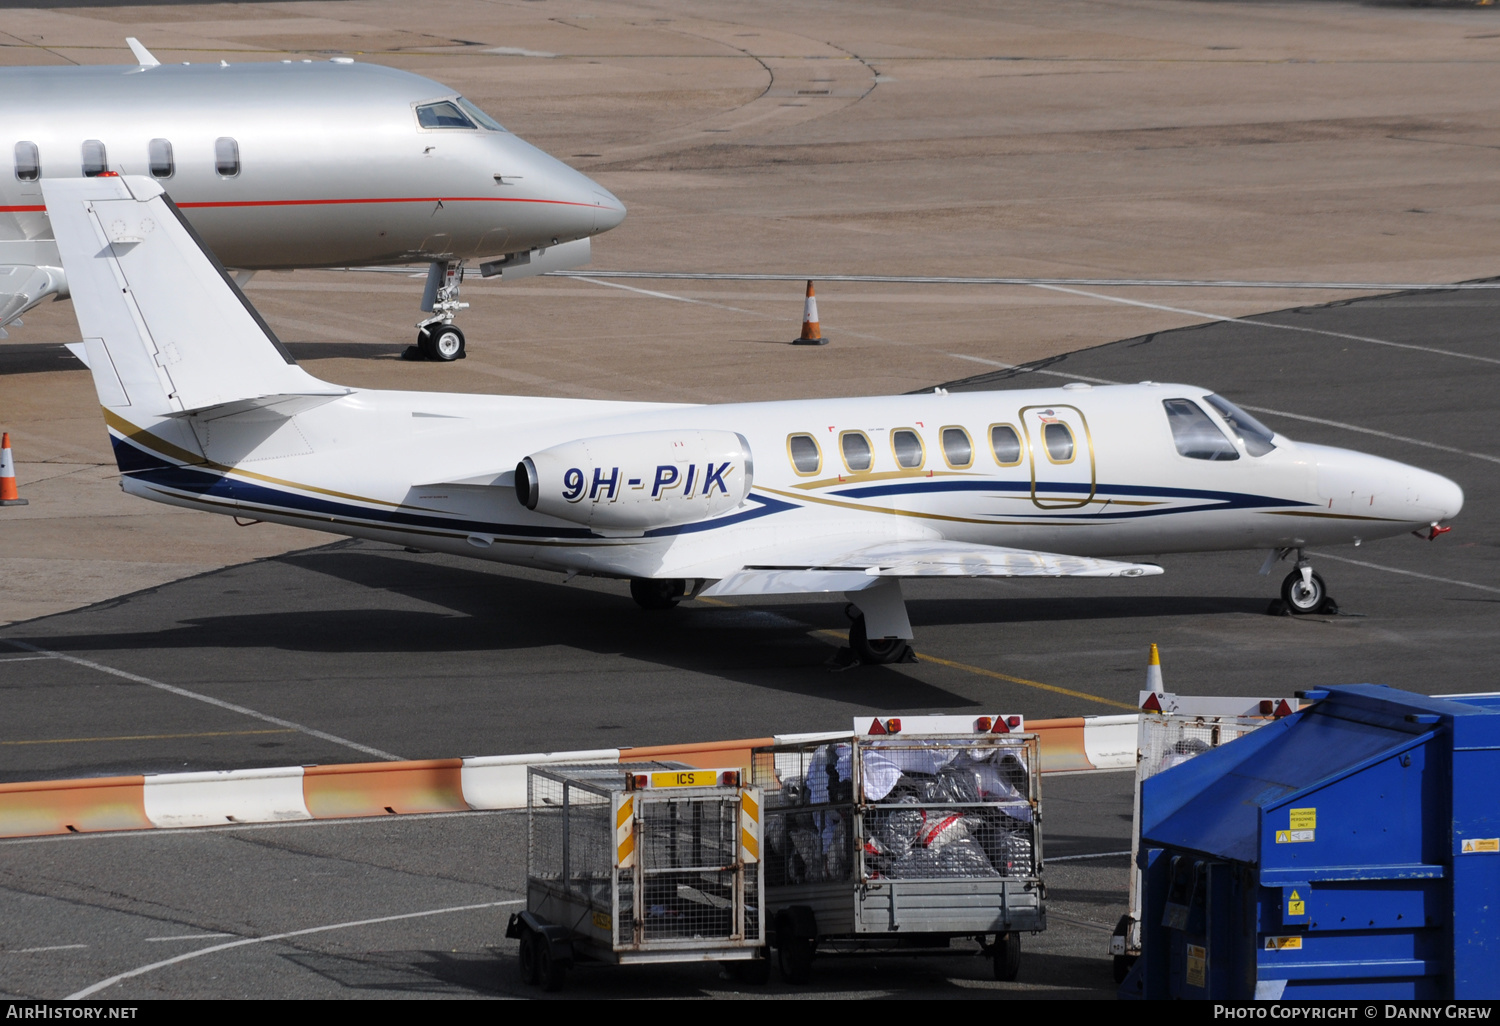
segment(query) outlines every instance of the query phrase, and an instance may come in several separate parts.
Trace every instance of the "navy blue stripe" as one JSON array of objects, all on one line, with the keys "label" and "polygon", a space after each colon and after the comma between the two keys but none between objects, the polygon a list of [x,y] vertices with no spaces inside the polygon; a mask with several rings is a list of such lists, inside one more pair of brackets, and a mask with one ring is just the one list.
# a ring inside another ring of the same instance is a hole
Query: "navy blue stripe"
[{"label": "navy blue stripe", "polygon": [[[905,494],[922,494],[958,491],[1009,492],[1030,495],[1033,489],[1030,481],[1016,481],[931,478],[877,485],[862,486],[840,489],[830,493],[839,497],[866,498]],[[1102,484],[1093,489],[1097,498],[1119,495],[1162,497],[1172,499],[1194,499],[1217,503],[1214,508],[1256,508],[1312,505],[1306,502],[1225,491],[1128,485]],[[1036,485],[1038,492],[1088,495],[1090,484],[1078,482],[1042,482]],[[1140,511],[1146,514],[1174,511]],[[1122,513],[1111,516],[1136,515]]]}]

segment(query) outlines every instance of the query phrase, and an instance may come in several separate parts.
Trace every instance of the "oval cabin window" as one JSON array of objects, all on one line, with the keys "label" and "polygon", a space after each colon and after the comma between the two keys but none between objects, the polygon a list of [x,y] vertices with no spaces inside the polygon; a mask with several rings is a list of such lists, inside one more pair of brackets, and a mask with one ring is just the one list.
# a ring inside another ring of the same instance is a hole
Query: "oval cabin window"
[{"label": "oval cabin window", "polygon": [[821,468],[821,452],[816,440],[808,434],[795,434],[788,437],[788,453],[796,473],[802,476],[812,476],[817,474]]},{"label": "oval cabin window", "polygon": [[841,435],[840,442],[843,458],[848,471],[856,473],[868,472],[872,467],[873,454],[869,439],[862,431],[846,431]]},{"label": "oval cabin window", "polygon": [[159,138],[150,140],[148,147],[148,169],[152,177],[160,179],[172,178],[174,171],[173,149],[169,140]]},{"label": "oval cabin window", "polygon": [[215,140],[215,164],[216,172],[220,177],[227,178],[236,177],[240,172],[240,157],[237,143],[235,139],[227,137],[222,137]]},{"label": "oval cabin window", "polygon": [[920,437],[915,431],[908,429],[898,429],[891,434],[893,454],[897,463],[902,469],[919,469],[925,461],[925,451]]},{"label": "oval cabin window", "polygon": [[1022,461],[1022,444],[1018,433],[1013,426],[1005,424],[991,426],[990,439],[994,457],[999,466],[1016,466]]},{"label": "oval cabin window", "polygon": [[39,153],[36,144],[32,142],[24,141],[16,143],[14,152],[15,160],[15,175],[18,180],[25,181],[36,181],[40,175]]},{"label": "oval cabin window", "polygon": [[1054,463],[1063,464],[1072,462],[1075,451],[1074,435],[1068,425],[1060,422],[1043,423],[1043,438],[1049,460]]},{"label": "oval cabin window", "polygon": [[941,439],[944,458],[950,468],[963,469],[973,465],[973,449],[970,437],[965,429],[955,426],[942,428]]},{"label": "oval cabin window", "polygon": [[82,145],[82,172],[85,177],[95,177],[108,170],[105,144],[99,140],[86,140]]}]

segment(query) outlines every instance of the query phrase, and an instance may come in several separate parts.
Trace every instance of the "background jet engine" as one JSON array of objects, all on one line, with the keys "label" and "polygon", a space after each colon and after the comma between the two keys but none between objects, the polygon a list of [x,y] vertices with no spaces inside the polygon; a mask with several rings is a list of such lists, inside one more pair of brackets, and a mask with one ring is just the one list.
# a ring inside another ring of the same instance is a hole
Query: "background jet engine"
[{"label": "background jet engine", "polygon": [[576,440],[532,454],[516,465],[515,484],[519,501],[528,509],[600,530],[637,531],[710,519],[739,507],[750,491],[754,467],[748,441],[739,433],[715,430],[687,430],[631,433]]}]

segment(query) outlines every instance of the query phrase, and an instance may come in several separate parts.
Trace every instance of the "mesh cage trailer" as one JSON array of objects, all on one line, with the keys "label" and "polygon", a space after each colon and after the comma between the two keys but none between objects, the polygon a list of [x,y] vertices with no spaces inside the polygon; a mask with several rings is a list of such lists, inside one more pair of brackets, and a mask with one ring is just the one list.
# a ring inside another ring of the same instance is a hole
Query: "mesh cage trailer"
[{"label": "mesh cage trailer", "polygon": [[1014,979],[1019,967],[1020,933],[1045,930],[1037,739],[1021,732],[1021,717],[925,716],[878,720],[854,734],[785,742],[753,751],[752,779],[765,796],[766,915],[779,969],[790,983],[807,980],[815,954],[884,951],[907,954],[943,954],[955,938],[978,941],[978,952],[992,957],[996,979]]},{"label": "mesh cage trailer", "polygon": [[676,763],[532,766],[528,773],[527,909],[511,917],[506,936],[519,940],[523,981],[558,990],[569,967],[584,961],[623,964],[651,962],[727,961],[737,977],[765,979],[765,925],[762,918],[761,803],[758,788],[741,786],[739,769],[695,769]]}]

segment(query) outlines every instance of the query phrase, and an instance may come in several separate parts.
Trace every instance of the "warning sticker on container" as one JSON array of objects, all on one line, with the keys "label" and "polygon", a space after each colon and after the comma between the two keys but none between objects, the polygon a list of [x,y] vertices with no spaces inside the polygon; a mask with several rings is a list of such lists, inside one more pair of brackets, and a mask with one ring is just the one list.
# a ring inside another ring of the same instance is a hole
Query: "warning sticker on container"
[{"label": "warning sticker on container", "polygon": [[1315,831],[1311,829],[1293,829],[1276,831],[1275,842],[1278,844],[1312,842],[1315,838]]},{"label": "warning sticker on container", "polygon": [[1188,986],[1203,988],[1206,984],[1206,947],[1189,944],[1187,948],[1186,973],[1186,982]]},{"label": "warning sticker on container", "polygon": [[1290,820],[1289,825],[1292,830],[1312,830],[1316,828],[1316,808],[1290,809]]},{"label": "warning sticker on container", "polygon": [[1461,853],[1500,853],[1500,838],[1475,838],[1471,839],[1464,839],[1461,844]]},{"label": "warning sticker on container", "polygon": [[607,931],[612,930],[612,917],[609,913],[594,911],[592,917],[592,921],[594,926],[599,929]]},{"label": "warning sticker on container", "polygon": [[1268,951],[1291,950],[1302,950],[1302,938],[1299,934],[1290,936],[1269,936],[1265,938],[1264,948]]},{"label": "warning sticker on container", "polygon": [[1287,902],[1287,915],[1292,916],[1306,916],[1305,901],[1297,890],[1293,890]]}]

